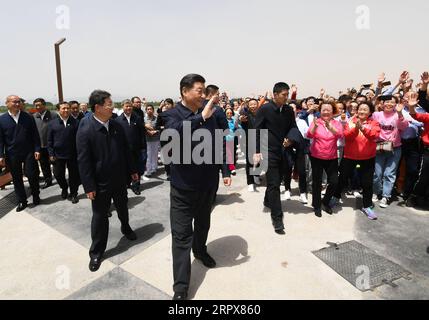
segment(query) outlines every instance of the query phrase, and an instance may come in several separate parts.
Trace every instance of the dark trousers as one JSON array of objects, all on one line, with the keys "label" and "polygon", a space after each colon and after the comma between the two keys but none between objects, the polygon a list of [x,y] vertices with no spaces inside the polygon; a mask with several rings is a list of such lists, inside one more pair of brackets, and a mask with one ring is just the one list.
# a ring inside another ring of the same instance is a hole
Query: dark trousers
[{"label": "dark trousers", "polygon": [[303,193],[307,193],[307,183],[306,162],[306,154],[302,152],[298,152],[296,157],[295,166],[296,169],[298,173],[299,179],[299,189],[301,194]]},{"label": "dark trousers", "polygon": [[409,139],[407,140],[402,140],[402,156],[405,161],[406,168],[406,172],[403,193],[405,198],[408,198],[410,194],[411,194],[419,176],[419,169],[421,157],[421,154],[419,150],[419,139]]},{"label": "dark trousers", "polygon": [[424,198],[428,192],[429,184],[429,147],[425,147],[427,148],[424,153],[421,159],[420,171],[418,177],[417,182],[415,185],[414,189],[413,194],[418,197]]},{"label": "dark trousers", "polygon": [[[327,206],[329,206],[329,203],[336,190],[338,186],[338,159],[328,160],[324,160],[312,157],[311,158],[312,172],[313,180],[312,187],[313,201],[312,206],[316,209],[321,209],[322,203]],[[322,179],[324,170],[327,175],[327,181],[328,185],[326,189],[325,195],[322,202],[321,196],[322,188]]]},{"label": "dark trousers", "polygon": [[340,169],[340,173],[338,186],[336,190],[335,195],[337,198],[341,198],[341,194],[348,185],[348,181],[353,175],[357,165],[360,165],[360,179],[363,192],[363,208],[368,208],[373,206],[372,200],[373,192],[373,184],[375,165],[375,158],[370,159],[366,160],[354,160],[343,158],[341,162]]},{"label": "dark trousers", "polygon": [[285,159],[271,163],[270,161],[266,174],[266,178],[267,188],[265,194],[264,202],[271,210],[271,216],[273,220],[278,220],[283,218],[283,213],[281,203],[280,194],[280,190],[281,180],[283,177],[287,165]]},{"label": "dark trousers", "polygon": [[89,252],[90,258],[101,258],[103,255],[106,249],[108,239],[109,223],[108,213],[111,205],[112,199],[117,211],[119,220],[120,220],[122,226],[129,226],[129,215],[127,203],[128,201],[126,186],[122,187],[117,187],[111,190],[97,190],[95,200],[92,201],[92,213],[91,232],[92,244]]},{"label": "dark trousers", "polygon": [[33,153],[29,153],[28,155],[21,157],[6,157],[6,162],[10,169],[13,181],[14,187],[15,192],[17,196],[19,202],[26,203],[27,201],[27,197],[24,186],[23,179],[23,166],[25,175],[28,179],[30,186],[32,195],[37,197],[40,193],[39,183],[38,179],[39,173],[39,169]]},{"label": "dark trousers", "polygon": [[[212,208],[212,204],[216,193],[215,189],[204,191],[189,191],[178,189],[171,185],[170,198],[170,216],[172,235],[172,247],[174,283],[173,288],[174,292],[187,292],[189,287],[191,272],[191,267],[190,252],[192,248],[194,255],[204,255],[207,251],[206,243],[210,226],[210,219]],[[194,221],[194,228],[192,223]]]},{"label": "dark trousers", "polygon": [[49,157],[48,149],[46,148],[41,148],[40,155],[40,161],[39,159],[41,170],[42,168],[42,172],[44,179],[45,182],[52,182],[52,176],[51,165]]},{"label": "dark trousers", "polygon": [[[138,174],[139,178],[138,181],[132,181],[131,177],[128,177],[128,184],[131,188],[133,190],[140,190],[140,186],[141,184],[140,179],[142,175],[141,173],[140,175],[140,169],[139,169],[138,170]],[[140,164],[141,158],[141,151],[139,150],[137,151],[132,151],[132,155],[134,162],[137,166],[139,168],[139,162]]]},{"label": "dark trousers", "polygon": [[[79,183],[79,177],[77,161],[76,159],[56,159],[54,163],[54,175],[61,189],[66,190],[70,187],[70,195],[77,195],[78,191]],[[69,175],[68,184],[65,176],[66,168],[67,167]]]},{"label": "dark trousers", "polygon": [[252,165],[247,157],[246,160],[246,173],[247,185],[250,185],[255,184],[255,181],[254,178],[256,176],[251,174],[253,170],[254,167],[253,164]]}]

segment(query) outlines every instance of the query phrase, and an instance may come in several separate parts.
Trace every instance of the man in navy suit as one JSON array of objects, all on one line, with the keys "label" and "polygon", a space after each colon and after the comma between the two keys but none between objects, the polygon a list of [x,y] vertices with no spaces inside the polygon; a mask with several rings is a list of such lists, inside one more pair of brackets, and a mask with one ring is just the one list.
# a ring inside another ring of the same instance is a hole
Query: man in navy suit
[{"label": "man in navy suit", "polygon": [[27,206],[27,197],[23,182],[23,166],[30,185],[34,205],[40,204],[38,175],[39,177],[39,171],[37,162],[40,158],[40,138],[34,118],[27,113],[20,110],[23,108],[21,99],[17,96],[13,95],[7,97],[6,104],[8,112],[0,116],[0,166],[9,166],[13,180],[14,187],[18,200],[17,212],[24,210]]},{"label": "man in navy suit", "polygon": [[[71,116],[70,104],[63,102],[58,105],[59,116],[51,121],[48,126],[47,143],[50,161],[54,164],[54,175],[62,191],[61,195],[63,199],[67,199],[68,195],[68,189],[70,186],[70,199],[73,204],[79,203],[77,198],[79,183],[79,178],[77,162],[76,138],[79,122]],[[69,182],[67,183],[65,176],[66,166],[69,174]]]},{"label": "man in navy suit", "polygon": [[132,241],[138,238],[129,225],[129,219],[127,189],[128,176],[134,181],[138,180],[137,170],[131,154],[123,128],[116,121],[111,121],[113,106],[111,96],[107,91],[96,90],[91,95],[89,101],[93,114],[81,120],[76,137],[78,158],[78,165],[82,184],[87,196],[92,202],[92,217],[91,230],[92,244],[89,252],[90,258],[89,268],[93,273],[99,269],[107,245],[109,225],[108,214],[112,199],[115,205],[121,225],[121,231],[127,239]]},{"label": "man in navy suit", "polygon": [[[128,145],[131,151],[135,164],[138,164],[140,160],[142,150],[146,148],[146,130],[142,119],[133,112],[133,106],[131,100],[127,99],[122,102],[123,113],[118,117],[115,120],[124,130],[127,139]],[[134,182],[128,181],[133,184],[131,184],[131,188],[133,192],[137,195],[141,195],[140,188],[140,180],[141,176],[139,173],[139,180]]]},{"label": "man in navy suit", "polygon": [[[215,159],[220,155],[214,154],[208,155],[211,161],[206,161],[199,163],[195,159],[185,160],[188,155],[193,155],[195,150],[202,146],[209,147],[215,140],[215,132],[219,129],[214,114],[216,110],[215,106],[218,101],[218,96],[214,95],[208,103],[203,107],[203,95],[205,88],[205,80],[201,75],[191,74],[186,76],[181,80],[180,89],[182,100],[176,107],[161,114],[164,120],[165,128],[174,130],[180,137],[180,161],[172,160],[171,169],[170,215],[172,234],[173,273],[174,279],[174,300],[186,300],[191,276],[191,268],[190,253],[192,249],[195,258],[199,260],[208,268],[214,268],[216,264],[215,260],[208,254],[206,245],[210,224],[210,217],[213,203],[219,183],[219,169],[222,168],[223,181],[226,187],[231,185],[230,173],[225,162],[219,165]],[[186,134],[186,125],[193,134],[197,130],[202,129],[211,139],[200,141],[194,141],[191,136]],[[225,150],[223,142],[223,150],[216,150],[222,153],[219,159],[224,160]],[[186,145],[190,145],[192,150],[186,150]],[[176,158],[174,148],[172,158]]]}]

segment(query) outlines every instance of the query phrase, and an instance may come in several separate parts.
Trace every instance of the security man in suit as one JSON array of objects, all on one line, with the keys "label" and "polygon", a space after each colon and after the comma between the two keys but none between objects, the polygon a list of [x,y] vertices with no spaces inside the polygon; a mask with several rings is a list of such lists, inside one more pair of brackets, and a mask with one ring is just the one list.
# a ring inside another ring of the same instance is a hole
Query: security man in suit
[{"label": "security man in suit", "polygon": [[117,210],[119,219],[121,223],[121,231],[127,239],[133,241],[138,238],[129,225],[129,219],[127,189],[128,176],[131,176],[133,181],[138,180],[137,170],[131,154],[123,128],[116,121],[111,121],[113,106],[111,96],[107,91],[96,90],[90,95],[89,104],[93,114],[81,120],[76,138],[78,158],[78,165],[82,184],[87,196],[92,202],[92,217],[91,230],[92,244],[89,252],[90,258],[89,268],[93,273],[99,269],[107,245],[109,225],[108,214],[112,199]]},{"label": "security man in suit", "polygon": [[[146,149],[146,131],[145,126],[142,119],[133,112],[133,106],[131,100],[127,99],[122,102],[123,113],[118,117],[114,120],[123,128],[127,139],[128,145],[131,151],[134,161],[134,163],[138,164],[140,160],[142,149]],[[141,195],[140,186],[140,182],[141,174],[139,171],[139,177],[138,181],[130,182],[132,191],[137,195]]]},{"label": "security man in suit", "polygon": [[[58,104],[57,108],[60,115],[55,119],[51,120],[48,126],[48,149],[50,160],[54,165],[54,175],[62,191],[61,195],[64,200],[69,196],[68,189],[70,186],[70,199],[73,204],[78,203],[78,198],[79,176],[77,162],[76,138],[79,122],[71,116],[70,105],[66,102]],[[69,174],[69,179],[68,184],[65,176],[66,166]]]},{"label": "security man in suit", "polygon": [[[174,300],[186,300],[190,281],[191,270],[190,252],[192,248],[195,258],[199,260],[208,268],[214,268],[216,264],[215,260],[208,254],[206,245],[210,224],[210,217],[214,198],[216,194],[219,178],[219,167],[222,166],[223,183],[227,186],[231,186],[231,179],[225,161],[224,142],[220,157],[222,165],[216,163],[214,158],[220,158],[216,153],[209,156],[211,161],[204,160],[202,164],[198,163],[192,159],[186,162],[185,158],[194,151],[184,152],[186,145],[191,145],[192,150],[215,141],[215,132],[218,128],[213,115],[216,109],[214,108],[219,96],[214,96],[203,108],[203,99],[205,80],[201,75],[191,74],[186,76],[181,80],[180,89],[182,100],[176,107],[161,114],[165,122],[165,129],[173,129],[180,137],[180,152],[181,156],[179,161],[175,161],[175,150],[173,150],[171,170],[170,213],[172,236],[172,243],[174,286]],[[188,136],[186,127],[190,127],[191,132],[201,129],[210,135],[213,141],[193,141],[191,135]],[[176,144],[173,138],[172,144]]]},{"label": "security man in suit", "polygon": [[37,162],[40,158],[40,138],[34,118],[25,112],[21,111],[23,107],[20,97],[12,95],[7,97],[6,104],[8,112],[0,116],[0,165],[4,166],[7,164],[11,171],[15,192],[19,202],[16,211],[19,212],[23,210],[27,207],[27,197],[23,182],[23,166],[30,185],[34,206],[40,205],[40,194],[38,178],[39,172]]},{"label": "security man in suit", "polygon": [[57,116],[53,114],[46,108],[46,103],[43,98],[39,98],[34,100],[33,104],[37,111],[33,116],[36,122],[37,127],[39,134],[41,142],[40,160],[39,160],[43,175],[44,179],[44,183],[41,189],[45,189],[52,186],[52,176],[51,165],[48,152],[47,145],[48,123]]},{"label": "security man in suit", "polygon": [[256,114],[255,129],[257,129],[256,148],[257,149],[253,159],[255,164],[259,164],[263,159],[261,151],[260,136],[262,130],[268,130],[268,159],[264,160],[268,162],[268,168],[266,175],[267,187],[264,200],[264,206],[271,209],[271,218],[275,233],[281,235],[285,235],[283,218],[284,216],[281,203],[280,190],[281,180],[288,165],[284,150],[296,143],[302,138],[299,134],[291,134],[296,131],[290,131],[297,128],[294,111],[287,103],[290,88],[287,83],[280,82],[275,85],[273,89],[274,98],[268,103],[263,105]]}]

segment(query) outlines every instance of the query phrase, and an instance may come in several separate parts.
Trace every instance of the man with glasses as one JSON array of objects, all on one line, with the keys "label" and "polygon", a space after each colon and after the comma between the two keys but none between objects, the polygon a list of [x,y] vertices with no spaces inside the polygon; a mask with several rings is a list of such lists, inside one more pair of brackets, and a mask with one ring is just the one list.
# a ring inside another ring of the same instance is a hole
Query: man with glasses
[{"label": "man with glasses", "polygon": [[13,95],[7,97],[6,104],[8,112],[0,116],[0,166],[4,166],[8,165],[11,171],[15,192],[18,199],[17,213],[23,210],[27,207],[27,197],[23,181],[23,168],[24,166],[25,175],[28,179],[33,197],[33,204],[36,206],[40,204],[38,175],[39,177],[39,171],[37,162],[40,158],[40,139],[36,124],[33,118],[27,113],[22,111],[23,105],[20,97]]},{"label": "man with glasses", "polygon": [[109,225],[108,215],[112,199],[115,205],[121,225],[121,231],[128,240],[133,241],[138,238],[129,225],[129,219],[127,189],[128,178],[130,175],[133,181],[138,181],[138,174],[123,129],[117,122],[111,121],[113,109],[113,103],[110,95],[107,91],[96,90],[91,94],[89,102],[93,115],[81,120],[77,134],[77,143],[78,163],[81,180],[86,195],[92,202],[92,217],[91,230],[92,244],[89,252],[90,256],[89,270],[94,272],[99,269],[107,245]]}]

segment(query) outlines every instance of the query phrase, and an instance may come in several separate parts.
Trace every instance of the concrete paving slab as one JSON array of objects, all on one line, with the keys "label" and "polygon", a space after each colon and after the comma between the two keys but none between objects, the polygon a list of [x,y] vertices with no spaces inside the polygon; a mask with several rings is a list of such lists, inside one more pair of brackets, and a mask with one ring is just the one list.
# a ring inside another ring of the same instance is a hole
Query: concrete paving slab
[{"label": "concrete paving slab", "polygon": [[115,267],[111,262],[105,261],[98,273],[91,273],[88,269],[88,254],[85,248],[53,229],[24,212],[18,213],[11,213],[0,220],[1,239],[0,252],[1,261],[0,266],[0,299],[61,299],[100,277]]}]

